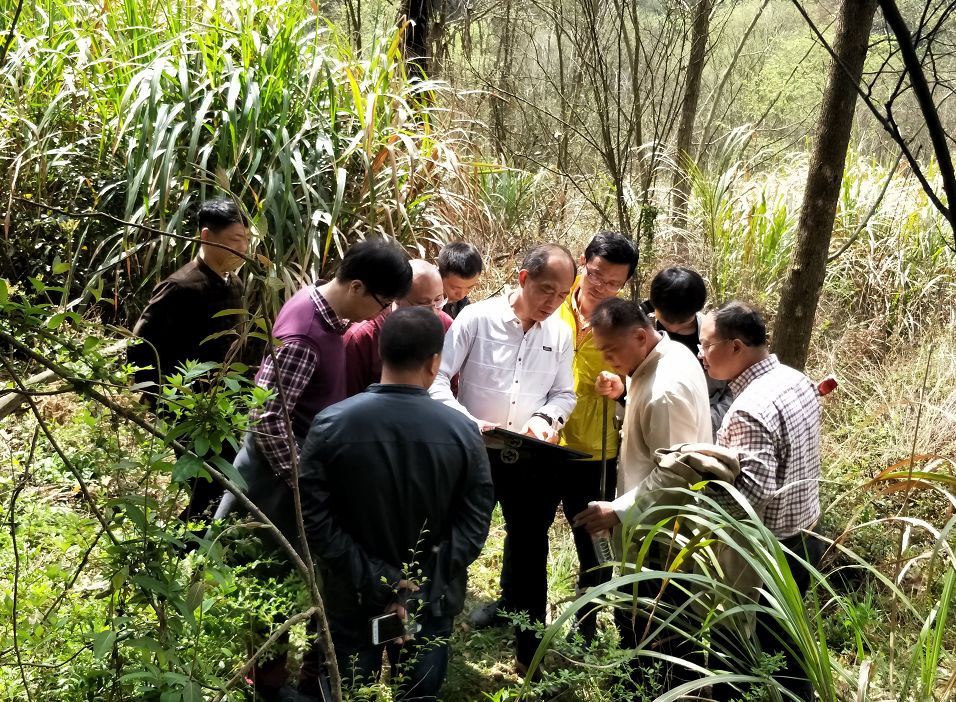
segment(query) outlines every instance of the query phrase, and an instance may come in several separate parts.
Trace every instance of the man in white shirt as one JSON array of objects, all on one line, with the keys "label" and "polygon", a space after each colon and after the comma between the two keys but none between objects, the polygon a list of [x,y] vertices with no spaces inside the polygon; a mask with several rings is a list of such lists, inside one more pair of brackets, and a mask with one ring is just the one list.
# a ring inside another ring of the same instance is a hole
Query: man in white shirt
[{"label": "man in white shirt", "polygon": [[[706,380],[700,364],[688,349],[659,331],[637,303],[616,298],[603,301],[591,315],[591,325],[595,342],[609,364],[628,378],[622,440],[619,458],[617,497],[613,502],[595,502],[574,518],[575,525],[584,527],[593,534],[612,529],[627,521],[629,511],[642,491],[643,484],[655,468],[655,450],[682,443],[712,443],[712,435],[709,399]],[[614,613],[624,647],[652,647],[676,657],[688,657],[680,641],[643,642],[644,635],[658,627],[659,622],[649,624],[644,612],[618,609]],[[616,399],[625,394],[625,384],[618,375],[602,372],[595,385],[598,393]],[[686,668],[664,664],[665,688],[671,688],[685,681]],[[637,588],[637,596],[658,597],[661,582],[644,581]],[[664,603],[677,606],[684,596],[673,586],[664,589]],[[644,682],[641,666],[636,662],[632,668],[632,679],[637,686]],[[661,567],[667,564],[658,562],[651,567]]]},{"label": "man in white shirt", "polygon": [[[468,415],[483,431],[497,427],[556,443],[559,431],[576,404],[572,372],[573,343],[569,328],[554,314],[570,292],[576,273],[575,261],[568,250],[554,243],[536,247],[525,256],[518,274],[519,288],[463,308],[446,335],[439,373],[430,390],[432,397]],[[553,487],[548,477],[548,466],[530,451],[488,448],[496,497],[501,504],[507,530],[501,580],[503,605],[512,611],[528,613],[532,621],[543,622],[547,603],[548,529],[554,517]],[[532,631],[515,631],[517,668],[523,676],[540,641]],[[450,379],[459,374],[458,399],[452,393]]]}]

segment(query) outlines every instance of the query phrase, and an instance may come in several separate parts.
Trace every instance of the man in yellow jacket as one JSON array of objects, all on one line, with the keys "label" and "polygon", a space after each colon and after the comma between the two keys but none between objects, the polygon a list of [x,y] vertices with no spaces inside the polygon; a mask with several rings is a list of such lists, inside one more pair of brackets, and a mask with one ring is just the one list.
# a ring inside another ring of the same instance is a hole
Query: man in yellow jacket
[{"label": "man in yellow jacket", "polygon": [[[609,401],[595,391],[595,381],[599,374],[609,368],[593,339],[590,322],[591,313],[601,301],[617,296],[634,273],[638,260],[638,252],[630,239],[620,233],[603,231],[595,235],[580,258],[581,272],[558,314],[571,330],[574,341],[573,372],[577,403],[561,434],[560,445],[591,454],[591,459],[565,461],[555,467],[554,474],[556,491],[568,520],[585,509],[590,501],[609,501],[614,499],[618,445],[618,434],[614,421],[616,402],[610,401],[605,419],[605,406]],[[580,568],[577,584],[579,593],[610,578],[610,569],[599,569],[590,535],[582,528],[574,528],[573,532]],[[596,632],[596,609],[590,609],[578,622],[578,630],[588,644],[593,640]],[[605,494],[600,493],[601,482],[602,446],[606,457]]]}]

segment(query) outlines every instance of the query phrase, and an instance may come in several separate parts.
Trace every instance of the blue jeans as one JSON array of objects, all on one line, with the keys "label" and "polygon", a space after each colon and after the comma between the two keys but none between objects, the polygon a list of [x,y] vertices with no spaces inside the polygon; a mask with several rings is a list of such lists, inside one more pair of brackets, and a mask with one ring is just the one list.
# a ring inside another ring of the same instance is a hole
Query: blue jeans
[{"label": "blue jeans", "polygon": [[[449,654],[448,640],[452,632],[453,616],[435,617],[425,615],[417,620],[423,627],[413,640],[404,644],[389,644],[384,646],[392,668],[392,680],[398,680],[396,699],[405,702],[434,702],[446,677]],[[369,620],[342,622],[332,616],[330,620],[330,628],[344,691],[355,689],[378,678],[382,665],[382,646],[375,646],[370,643]]]}]

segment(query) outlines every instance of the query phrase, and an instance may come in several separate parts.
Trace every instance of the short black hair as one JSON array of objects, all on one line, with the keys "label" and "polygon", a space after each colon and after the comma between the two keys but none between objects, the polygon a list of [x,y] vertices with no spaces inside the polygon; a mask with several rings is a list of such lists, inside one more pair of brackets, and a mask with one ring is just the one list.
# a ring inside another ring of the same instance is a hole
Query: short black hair
[{"label": "short black hair", "polygon": [[755,306],[739,300],[735,300],[723,304],[714,311],[715,330],[721,339],[735,339],[739,340],[749,347],[764,346],[767,342],[767,331],[765,319],[762,314]]},{"label": "short black hair", "polygon": [[633,275],[639,260],[638,250],[631,239],[619,232],[607,231],[599,231],[592,239],[584,251],[585,261],[591,261],[595,256],[599,256],[613,264],[628,265],[628,279]]},{"label": "short black hair", "polygon": [[200,205],[197,215],[197,228],[201,230],[206,228],[215,233],[229,226],[240,223],[248,227],[248,219],[234,200],[227,198],[220,197],[206,200]]},{"label": "short black hair", "polygon": [[334,278],[342,282],[361,281],[370,293],[385,298],[399,298],[405,296],[410,288],[412,280],[412,270],[406,253],[397,243],[382,239],[368,239],[352,245],[344,256]]},{"label": "short black hair", "polygon": [[707,296],[706,285],[701,275],[694,270],[682,267],[670,267],[657,272],[650,285],[650,299],[655,311],[660,313],[668,322],[681,323],[689,320],[704,308]]},{"label": "short black hair", "polygon": [[397,371],[410,371],[419,369],[435,355],[442,352],[444,337],[444,328],[438,317],[430,308],[418,307],[408,307],[395,310],[387,316],[381,330],[379,342],[379,350],[383,365]]},{"label": "short black hair", "polygon": [[449,243],[442,248],[438,256],[437,263],[440,275],[443,279],[451,273],[465,279],[470,279],[480,274],[483,270],[483,260],[477,248],[472,244],[461,241]]},{"label": "short black hair", "polygon": [[566,257],[570,267],[572,278],[576,275],[576,263],[574,258],[570,251],[565,247],[559,244],[553,243],[539,245],[530,250],[525,256],[521,264],[521,270],[527,270],[531,278],[536,278],[541,274],[552,257],[557,256]]},{"label": "short black hair", "polygon": [[592,328],[609,331],[624,331],[634,327],[654,328],[651,321],[638,303],[617,297],[606,299],[599,303],[592,313],[590,320]]}]

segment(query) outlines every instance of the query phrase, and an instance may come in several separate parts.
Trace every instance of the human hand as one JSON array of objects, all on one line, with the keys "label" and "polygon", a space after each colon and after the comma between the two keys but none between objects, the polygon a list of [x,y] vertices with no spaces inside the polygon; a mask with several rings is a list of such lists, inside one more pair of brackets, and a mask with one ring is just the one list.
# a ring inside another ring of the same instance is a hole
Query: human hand
[{"label": "human hand", "polygon": [[618,399],[624,393],[625,389],[624,383],[618,375],[603,370],[597,377],[595,383],[595,390],[599,395],[607,397],[614,400]]},{"label": "human hand", "polygon": [[485,421],[486,420],[476,419],[476,423],[479,429],[479,431],[483,433],[498,428],[499,424]]},{"label": "human hand", "polygon": [[558,432],[553,429],[550,422],[539,416],[532,416],[524,427],[519,433],[525,435],[530,436],[549,443],[556,443],[558,440]]},{"label": "human hand", "polygon": [[[408,620],[407,600],[410,594],[418,591],[420,587],[414,582],[406,579],[402,579],[396,584],[397,595],[397,599],[386,607],[383,613],[387,614],[396,613],[404,625]],[[405,635],[397,638],[392,641],[399,643],[404,643],[413,639],[414,635],[410,632]]]},{"label": "human hand", "polygon": [[610,502],[590,502],[587,508],[574,516],[572,523],[574,527],[583,527],[588,533],[593,534],[606,530],[611,530],[620,523],[620,521]]}]

